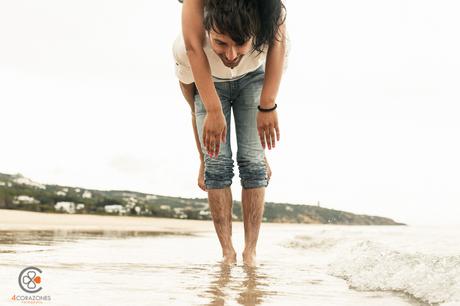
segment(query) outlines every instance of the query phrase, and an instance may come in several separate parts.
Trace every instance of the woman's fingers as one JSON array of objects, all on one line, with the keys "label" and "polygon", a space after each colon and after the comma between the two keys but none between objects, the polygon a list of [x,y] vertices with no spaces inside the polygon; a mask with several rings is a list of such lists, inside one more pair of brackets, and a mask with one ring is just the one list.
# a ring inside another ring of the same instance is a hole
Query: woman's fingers
[{"label": "woman's fingers", "polygon": [[225,127],[221,135],[221,140],[224,144],[226,142],[227,128],[228,127]]},{"label": "woman's fingers", "polygon": [[266,129],[261,128],[259,134],[259,135],[263,149],[264,149],[268,146],[269,150],[271,147],[271,141],[270,139],[268,130]]},{"label": "woman's fingers", "polygon": [[207,149],[208,153],[211,157],[213,156],[214,148],[214,144],[212,140],[209,140],[208,146]]},{"label": "woman's fingers", "polygon": [[205,118],[204,122],[203,131],[203,144],[206,150],[210,157],[217,157],[219,153],[220,149],[221,141],[225,143],[226,133],[227,132],[225,118],[222,112],[218,112],[216,113],[208,113]]},{"label": "woman's fingers", "polygon": [[205,147],[210,157],[217,157],[220,149],[220,136],[216,135],[212,136],[208,136],[206,140],[204,140]]},{"label": "woman's fingers", "polygon": [[265,138],[265,133],[263,128],[259,128],[259,137],[263,148],[264,150],[266,145]]},{"label": "woman's fingers", "polygon": [[279,141],[279,130],[278,126],[274,127],[269,126],[271,127],[265,128],[260,128],[259,131],[259,137],[263,148],[265,149],[266,146],[268,146],[268,149],[275,148],[276,146],[276,141]]},{"label": "woman's fingers", "polygon": [[277,115],[276,111],[266,113],[260,112],[257,115],[257,128],[262,147],[265,149],[268,145],[268,149],[276,148],[276,142],[279,141],[280,137]]},{"label": "woman's fingers", "polygon": [[280,141],[280,132],[278,124],[276,122],[275,128],[277,141]]},{"label": "woman's fingers", "polygon": [[213,146],[212,145],[211,149],[213,152],[213,156],[217,158],[220,148],[220,135],[216,135],[214,139]]},{"label": "woman's fingers", "polygon": [[275,136],[275,132],[274,128],[270,128],[270,132],[271,146],[273,148],[275,148],[276,142]]},{"label": "woman's fingers", "polygon": [[205,129],[203,129],[203,145],[206,149],[207,151],[208,146],[208,142],[207,133]]}]

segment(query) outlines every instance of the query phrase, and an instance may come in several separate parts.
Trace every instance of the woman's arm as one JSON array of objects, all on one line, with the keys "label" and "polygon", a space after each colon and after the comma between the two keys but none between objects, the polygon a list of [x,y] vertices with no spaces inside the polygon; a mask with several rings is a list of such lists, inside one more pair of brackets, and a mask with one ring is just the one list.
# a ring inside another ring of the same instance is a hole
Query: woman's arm
[{"label": "woman's arm", "polygon": [[[260,100],[260,106],[263,108],[271,108],[275,106],[275,103],[282,76],[286,49],[286,23],[284,22],[279,28],[277,38],[280,40],[275,40],[269,47],[266,61],[264,82]],[[269,112],[258,112],[257,119],[257,124],[259,135],[263,149],[267,144],[269,149],[274,148],[276,144],[276,141],[280,141],[280,134],[276,110]]]},{"label": "woman's arm", "polygon": [[272,45],[268,48],[266,60],[265,71],[265,75],[263,87],[261,95],[260,104],[262,108],[270,108],[274,106],[279,87],[281,80],[282,75],[286,49],[286,39],[285,34],[286,30],[286,26],[285,22],[280,26],[278,34],[279,40],[275,40]]},{"label": "woman's arm", "polygon": [[208,152],[211,156],[217,156],[219,149],[221,140],[225,142],[226,132],[226,124],[221,105],[220,100],[213,83],[209,62],[203,49],[204,41],[206,38],[203,23],[203,0],[185,0],[183,4],[182,15],[182,29],[185,47],[192,71],[197,89],[207,112],[203,128],[203,143]]}]

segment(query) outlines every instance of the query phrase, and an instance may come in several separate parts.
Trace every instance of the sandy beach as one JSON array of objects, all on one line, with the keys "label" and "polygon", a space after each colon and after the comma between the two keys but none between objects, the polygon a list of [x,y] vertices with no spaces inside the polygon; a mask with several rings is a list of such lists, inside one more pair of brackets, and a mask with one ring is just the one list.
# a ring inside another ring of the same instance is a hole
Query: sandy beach
[{"label": "sandy beach", "polygon": [[[78,230],[97,231],[101,230],[108,231],[143,231],[181,233],[194,233],[214,231],[214,226],[211,220],[189,220],[168,218],[146,217],[122,216],[108,216],[84,214],[62,214],[0,209],[0,230]],[[270,223],[264,222],[263,227],[294,227],[303,226],[300,224],[292,224]],[[234,220],[233,225],[236,230],[243,228],[243,222]]]},{"label": "sandy beach", "polygon": [[59,230],[63,229],[84,230],[144,231],[179,232],[191,233],[206,232],[214,230],[213,223],[207,220],[185,220],[166,218],[144,217],[122,216],[105,216],[82,214],[63,214],[47,213],[0,209],[0,230]]}]

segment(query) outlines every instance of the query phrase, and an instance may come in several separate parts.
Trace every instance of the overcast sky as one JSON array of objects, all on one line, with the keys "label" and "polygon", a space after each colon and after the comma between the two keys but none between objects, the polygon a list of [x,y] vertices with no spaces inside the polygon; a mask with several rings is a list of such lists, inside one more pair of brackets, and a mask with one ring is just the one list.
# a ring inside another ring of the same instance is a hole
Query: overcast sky
[{"label": "overcast sky", "polygon": [[[380,215],[411,224],[460,224],[460,119],[460,53],[458,1],[391,0],[383,1],[327,1],[287,1],[288,29],[291,39],[291,50],[288,69],[283,78],[278,100],[281,140],[275,150],[266,152],[274,173],[265,197],[267,201],[313,204],[320,200],[321,206],[358,213]],[[119,189],[182,197],[207,197],[196,185],[199,162],[192,131],[189,107],[182,97],[175,77],[171,46],[180,29],[180,4],[176,1],[25,0],[0,1],[0,173],[20,173],[38,182],[98,189]],[[234,199],[241,197],[239,177],[235,161]]]}]

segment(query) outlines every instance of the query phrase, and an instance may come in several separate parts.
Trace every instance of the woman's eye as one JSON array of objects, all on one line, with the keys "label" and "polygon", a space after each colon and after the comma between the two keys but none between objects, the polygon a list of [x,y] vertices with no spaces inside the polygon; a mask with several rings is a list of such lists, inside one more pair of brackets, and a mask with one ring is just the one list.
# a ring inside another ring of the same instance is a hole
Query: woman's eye
[{"label": "woman's eye", "polygon": [[241,48],[241,47],[245,47],[248,43],[248,41],[245,41],[245,42],[237,44],[237,46]]}]

